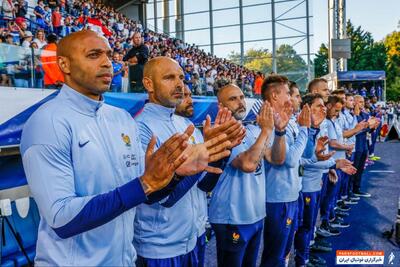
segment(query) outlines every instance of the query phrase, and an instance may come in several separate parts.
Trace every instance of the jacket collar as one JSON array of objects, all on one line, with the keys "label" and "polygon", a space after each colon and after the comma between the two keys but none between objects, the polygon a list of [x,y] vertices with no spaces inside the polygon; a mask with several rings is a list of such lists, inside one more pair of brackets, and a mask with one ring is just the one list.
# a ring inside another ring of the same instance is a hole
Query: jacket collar
[{"label": "jacket collar", "polygon": [[68,86],[69,85],[64,84],[60,91],[59,96],[68,100],[71,102],[71,107],[77,111],[83,114],[90,116],[96,116],[98,112],[104,103],[104,98],[105,97],[101,96],[101,100],[99,101],[94,100],[82,94]]}]

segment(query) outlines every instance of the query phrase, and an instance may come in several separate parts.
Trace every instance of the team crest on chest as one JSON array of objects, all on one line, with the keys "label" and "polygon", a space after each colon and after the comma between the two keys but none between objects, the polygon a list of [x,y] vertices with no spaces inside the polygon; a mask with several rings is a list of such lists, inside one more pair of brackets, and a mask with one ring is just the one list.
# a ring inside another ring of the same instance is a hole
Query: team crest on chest
[{"label": "team crest on chest", "polygon": [[131,147],[131,141],[129,136],[124,134],[123,132],[121,135],[121,137],[123,141],[127,147]]},{"label": "team crest on chest", "polygon": [[292,223],[292,219],[291,218],[287,218],[286,223],[286,227],[289,227]]},{"label": "team crest on chest", "polygon": [[240,235],[238,233],[234,232],[233,231],[232,237],[233,243],[237,243],[240,237]]}]

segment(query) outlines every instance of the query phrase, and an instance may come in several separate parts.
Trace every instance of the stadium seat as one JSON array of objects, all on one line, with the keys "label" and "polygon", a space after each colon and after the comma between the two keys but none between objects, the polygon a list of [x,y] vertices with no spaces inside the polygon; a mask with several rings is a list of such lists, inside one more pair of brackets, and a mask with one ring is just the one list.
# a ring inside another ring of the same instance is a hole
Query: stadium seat
[{"label": "stadium seat", "polygon": [[2,261],[1,264],[2,267],[14,267],[15,265],[13,261],[11,260],[4,260],[6,261]]},{"label": "stadium seat", "polygon": [[[35,252],[37,236],[37,232],[39,220],[38,210],[36,205],[32,198],[30,201],[30,208],[28,214],[26,218],[21,218],[18,213],[14,202],[12,202],[12,216],[8,217],[9,220],[14,230],[20,234],[23,244],[23,245],[30,260],[33,262],[35,256]],[[5,263],[2,262],[1,266],[25,266],[28,262],[26,258],[20,250],[19,246],[7,224],[5,230],[6,246],[3,246],[2,255],[2,260]]]}]

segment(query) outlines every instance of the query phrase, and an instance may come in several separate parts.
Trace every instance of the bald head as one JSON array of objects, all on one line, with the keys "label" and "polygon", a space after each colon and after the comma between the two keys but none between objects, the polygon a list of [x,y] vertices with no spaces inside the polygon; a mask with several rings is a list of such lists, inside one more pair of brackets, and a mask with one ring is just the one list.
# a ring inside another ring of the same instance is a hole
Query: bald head
[{"label": "bald head", "polygon": [[140,46],[142,42],[141,33],[139,32],[135,32],[132,38],[133,40],[134,46]]},{"label": "bald head", "polygon": [[145,63],[143,74],[143,84],[149,95],[149,102],[156,103],[168,107],[172,107],[174,108],[181,103],[183,99],[184,79],[184,74],[182,69],[176,61],[168,57],[156,57]]},{"label": "bald head", "polygon": [[71,58],[71,57],[75,52],[77,48],[84,40],[84,39],[91,38],[97,38],[102,39],[107,42],[106,38],[91,30],[83,30],[81,31],[75,32],[68,35],[60,40],[57,46],[57,56],[61,56]]},{"label": "bald head", "polygon": [[239,87],[233,84],[229,84],[225,86],[224,86],[219,89],[217,97],[218,97],[218,102],[222,104],[223,106],[228,108],[232,113],[232,115],[238,120],[243,120],[246,114],[246,104],[243,92],[242,91]]},{"label": "bald head", "polygon": [[108,90],[113,76],[113,71],[110,59],[111,59],[112,52],[107,39],[93,31],[89,30],[85,30],[73,33],[62,39],[57,46],[57,63],[64,75],[65,83],[72,88],[89,97],[95,99],[99,99],[101,94]]},{"label": "bald head", "polygon": [[162,67],[163,69],[166,65],[173,64],[177,64],[179,65],[176,61],[169,57],[156,57],[152,59],[151,59],[144,64],[143,76],[151,79],[155,74],[159,72]]},{"label": "bald head", "polygon": [[233,84],[228,84],[218,89],[217,96],[219,102],[224,99],[227,95],[231,94],[231,91],[238,91],[238,89],[241,93],[241,90],[237,85]]}]

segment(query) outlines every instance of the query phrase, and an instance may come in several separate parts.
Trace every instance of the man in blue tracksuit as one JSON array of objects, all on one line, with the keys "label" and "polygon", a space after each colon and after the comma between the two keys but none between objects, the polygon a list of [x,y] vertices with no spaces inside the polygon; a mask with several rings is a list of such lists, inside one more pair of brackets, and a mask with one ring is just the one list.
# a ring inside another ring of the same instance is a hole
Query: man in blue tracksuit
[{"label": "man in blue tracksuit", "polygon": [[[285,260],[290,250],[293,240],[298,214],[298,200],[301,187],[301,180],[299,177],[299,162],[307,143],[308,137],[308,132],[307,128],[310,127],[311,119],[308,106],[305,106],[299,116],[299,128],[294,117],[291,118],[284,132],[274,132],[278,135],[285,134],[286,148],[286,157],[283,164],[277,165],[269,163],[265,163],[266,179],[266,212],[268,215],[265,220],[264,229],[264,248],[262,258],[261,266],[285,266]],[[285,109],[290,110],[290,113],[284,112],[279,116],[291,116],[293,113],[290,102],[290,96],[287,77],[277,75],[270,75],[264,81],[262,87],[262,95],[263,99],[268,101],[274,109],[279,110]]]},{"label": "man in blue tracksuit", "polygon": [[[303,210],[302,223],[296,233],[295,240],[296,258],[295,256],[296,266],[302,266],[307,264],[310,256],[309,250],[317,217],[320,199],[321,185],[321,179],[323,172],[331,167],[335,167],[338,169],[342,169],[347,172],[352,169],[351,162],[344,159],[335,159],[331,157],[333,153],[324,154],[324,149],[317,145],[318,142],[327,142],[328,140],[325,131],[321,136],[319,127],[326,112],[322,96],[318,94],[309,94],[303,97],[303,105],[309,104],[312,116],[313,126],[310,130],[309,136],[313,137],[313,145],[310,149],[309,142],[302,156],[309,159],[315,152],[319,161],[315,162],[304,160],[301,161],[304,169],[304,174],[302,177],[302,182]],[[322,261],[314,256],[311,262]]]},{"label": "man in blue tracksuit", "polygon": [[[258,252],[265,214],[265,193],[264,158],[270,161],[279,163],[279,160],[284,159],[285,144],[283,136],[275,136],[271,150],[269,141],[274,126],[273,111],[268,103],[264,103],[257,119],[258,126],[250,124],[246,125],[246,136],[240,145],[233,149],[226,166],[211,196],[209,218],[216,235],[217,245],[218,266],[232,267],[237,266],[256,266]],[[229,109],[237,120],[243,120],[246,114],[246,104],[243,93],[240,88],[231,84],[219,89],[218,102]],[[274,151],[273,156],[270,150]]]},{"label": "man in blue tracksuit", "polygon": [[[138,255],[137,266],[197,266],[198,262],[195,250],[199,230],[198,221],[201,205],[197,187],[193,186],[186,187],[187,184],[194,185],[203,174],[201,171],[216,172],[221,170],[216,170],[198,161],[204,159],[211,162],[230,155],[226,149],[230,144],[226,139],[226,135],[217,135],[203,144],[200,136],[192,135],[190,139],[192,144],[188,148],[189,157],[177,171],[177,185],[160,201],[146,203],[138,206],[135,221],[134,245],[137,249]],[[142,145],[146,147],[153,135],[157,138],[156,147],[161,146],[170,136],[184,131],[191,124],[184,118],[174,114],[175,108],[183,99],[184,80],[183,72],[178,63],[171,58],[159,57],[149,61],[145,64],[143,83],[148,92],[149,102],[145,106],[141,114],[135,118],[138,124]],[[207,156],[201,155],[204,151],[208,152]],[[187,167],[185,171],[180,170]]]},{"label": "man in blue tracksuit", "polygon": [[[197,241],[195,248],[196,255],[198,260],[198,267],[203,267],[205,258],[206,236],[206,225],[208,217],[207,198],[206,192],[202,191],[199,189],[195,191],[197,191],[199,199],[198,218],[196,227],[198,228]],[[176,107],[175,114],[183,117],[188,119],[192,117],[194,111],[193,106],[193,102],[191,96],[191,92],[188,87],[185,87],[184,92],[184,97],[181,104]],[[194,134],[196,137],[192,139],[197,140],[202,142],[203,138],[201,133],[196,127]]]},{"label": "man in blue tracksuit", "polygon": [[356,141],[354,157],[354,165],[358,172],[351,177],[353,185],[353,194],[358,197],[368,197],[372,196],[369,193],[361,191],[361,184],[362,176],[366,159],[367,159],[368,154],[367,131],[371,132],[375,130],[379,125],[379,120],[371,119],[369,115],[365,111],[365,102],[363,97],[359,95],[354,96],[355,106],[355,112],[354,112],[358,122],[367,121],[370,126],[356,135]]},{"label": "man in blue tracksuit", "polygon": [[368,146],[369,158],[372,160],[379,160],[380,158],[374,154],[376,142],[381,130],[382,124],[382,116],[383,116],[382,112],[378,107],[376,104],[378,100],[376,96],[372,96],[370,100],[371,105],[370,112],[370,116],[372,116],[380,120],[380,123],[376,129],[371,134],[371,139],[369,147]]},{"label": "man in blue tracksuit", "polygon": [[[212,191],[218,181],[220,174],[214,174],[208,173],[202,177],[200,182],[197,184],[198,190],[196,190],[199,195],[199,209],[198,207],[199,214],[196,227],[198,228],[197,241],[195,251],[198,261],[198,267],[204,267],[206,242],[206,225],[208,217],[207,198],[206,193]],[[233,121],[228,123],[231,119],[228,109],[220,109],[214,122],[214,128],[211,128],[210,122],[210,118],[208,117],[204,126],[204,131],[209,134],[214,131],[219,127],[226,127],[231,129],[233,135],[237,136],[237,144],[241,142],[240,140],[244,138],[245,131],[239,124],[235,125]],[[192,94],[187,85],[184,90],[184,97],[181,103],[176,107],[175,114],[184,117],[190,123],[189,118],[193,117],[194,110],[191,95]],[[183,190],[174,197],[174,201],[169,201],[172,207],[187,191],[191,185],[189,183],[187,189]],[[203,140],[203,136],[199,129],[196,128],[194,133],[195,137],[191,140]],[[219,162],[215,163],[214,166],[223,167],[225,163],[226,159],[224,159]],[[192,185],[197,182],[193,181]]]},{"label": "man in blue tracksuit", "polygon": [[135,266],[136,253],[132,241],[135,212],[134,207],[145,201],[153,192],[162,188],[171,181],[174,171],[182,163],[186,156],[180,157],[187,144],[188,135],[175,136],[156,152],[152,153],[153,142],[145,155],[140,145],[140,139],[137,127],[128,113],[119,109],[105,104],[102,96],[109,88],[112,76],[112,66],[109,58],[111,50],[106,39],[91,31],[79,31],[61,40],[58,46],[58,64],[65,77],[65,84],[56,97],[39,108],[27,122],[24,128],[21,141],[21,154],[30,190],[38,206],[41,217],[37,242],[35,264],[39,266]]},{"label": "man in blue tracksuit", "polygon": [[[330,95],[326,104],[327,110],[327,125],[329,141],[329,151],[337,151],[333,156],[334,159],[346,159],[346,153],[351,153],[353,146],[345,144],[343,136],[342,120],[338,119],[344,103],[342,99],[336,95]],[[344,173],[339,169],[334,169],[339,180],[335,183],[329,182],[327,190],[327,197],[326,199],[329,203],[329,207],[328,214],[324,214],[320,217],[322,221],[321,228],[329,224],[334,227],[339,228],[346,228],[350,226],[349,224],[339,221],[335,214],[335,206],[339,196],[340,198],[340,190],[343,182],[343,187],[345,187],[345,191],[347,191],[347,186],[346,188],[347,181]],[[349,207],[342,202],[337,205],[338,210],[348,211]]]},{"label": "man in blue tracksuit", "polygon": [[[354,104],[354,98],[352,94],[345,94],[343,90],[337,90],[332,93],[341,98],[344,102],[344,106],[340,114],[338,119],[340,123],[343,130],[343,136],[345,144],[353,146],[352,152],[349,151],[346,156],[350,161],[354,161],[355,141],[355,135],[361,131],[368,127],[368,122],[364,121],[358,123],[356,118],[353,114]],[[348,204],[357,204],[357,200],[359,200],[359,197],[355,197],[352,193],[350,185],[350,175],[343,173],[343,177],[344,177],[339,194],[340,194],[341,203]]]}]

